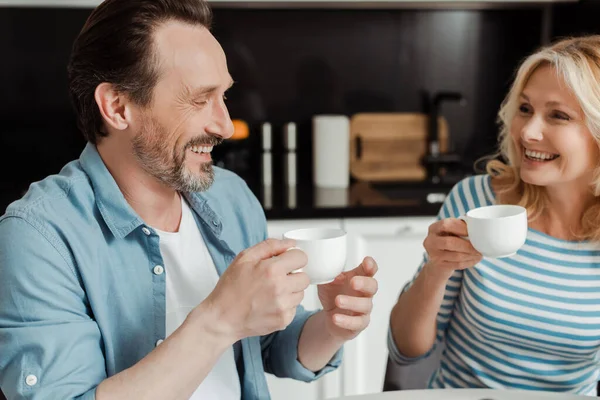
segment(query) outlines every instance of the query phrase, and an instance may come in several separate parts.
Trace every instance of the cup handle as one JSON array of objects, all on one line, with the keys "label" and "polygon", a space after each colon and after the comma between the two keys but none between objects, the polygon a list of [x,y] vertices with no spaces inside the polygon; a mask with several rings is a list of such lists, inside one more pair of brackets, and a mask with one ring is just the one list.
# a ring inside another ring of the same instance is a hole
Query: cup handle
[{"label": "cup handle", "polygon": [[[467,224],[467,220],[466,216],[462,215],[457,218],[465,222],[465,224]],[[470,240],[468,236],[468,235],[466,236],[462,236],[460,237],[466,240]]]},{"label": "cup handle", "polygon": [[[297,250],[304,251],[301,248],[294,246],[287,249],[286,252],[292,250]],[[289,273],[296,273],[303,272],[303,268],[301,268],[296,270],[295,270]]]}]

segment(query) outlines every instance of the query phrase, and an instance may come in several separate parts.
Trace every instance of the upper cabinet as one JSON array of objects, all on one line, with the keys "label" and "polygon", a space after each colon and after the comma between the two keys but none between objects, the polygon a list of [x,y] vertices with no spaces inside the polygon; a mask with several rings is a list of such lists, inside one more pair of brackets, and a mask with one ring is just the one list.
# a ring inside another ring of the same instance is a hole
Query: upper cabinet
[{"label": "upper cabinet", "polygon": [[[522,5],[537,5],[557,3],[571,3],[576,2],[580,0],[208,0],[215,7],[265,8],[296,8],[300,7],[321,8],[436,8],[468,9],[512,7]],[[100,4],[102,0],[0,0],[0,6],[27,7],[65,7],[92,8]]]}]

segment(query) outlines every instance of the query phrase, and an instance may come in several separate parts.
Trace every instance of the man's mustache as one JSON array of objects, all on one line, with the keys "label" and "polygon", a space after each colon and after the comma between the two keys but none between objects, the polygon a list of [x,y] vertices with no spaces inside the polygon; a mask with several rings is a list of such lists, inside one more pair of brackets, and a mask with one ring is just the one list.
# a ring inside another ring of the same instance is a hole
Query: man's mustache
[{"label": "man's mustache", "polygon": [[192,147],[195,146],[218,146],[225,140],[219,137],[211,136],[202,136],[204,137],[196,138],[191,140],[187,143],[186,148]]}]

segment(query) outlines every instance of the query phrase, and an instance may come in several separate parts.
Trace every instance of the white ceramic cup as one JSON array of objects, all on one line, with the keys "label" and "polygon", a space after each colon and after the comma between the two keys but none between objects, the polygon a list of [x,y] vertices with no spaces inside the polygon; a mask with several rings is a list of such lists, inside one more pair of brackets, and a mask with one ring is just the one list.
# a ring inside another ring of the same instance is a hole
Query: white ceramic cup
[{"label": "white ceramic cup", "polygon": [[346,263],[347,253],[347,235],[345,231],[341,229],[331,228],[309,228],[294,230],[284,233],[283,238],[295,240],[296,244],[294,248],[302,250],[307,256],[308,262],[302,270],[309,276],[311,284],[321,284],[333,281],[344,269]]},{"label": "white ceramic cup", "polygon": [[465,216],[459,217],[467,223],[468,239],[476,250],[486,257],[497,258],[512,256],[523,246],[526,240],[528,227],[527,222],[527,213],[525,208],[517,205],[493,205],[473,209],[467,212]]}]

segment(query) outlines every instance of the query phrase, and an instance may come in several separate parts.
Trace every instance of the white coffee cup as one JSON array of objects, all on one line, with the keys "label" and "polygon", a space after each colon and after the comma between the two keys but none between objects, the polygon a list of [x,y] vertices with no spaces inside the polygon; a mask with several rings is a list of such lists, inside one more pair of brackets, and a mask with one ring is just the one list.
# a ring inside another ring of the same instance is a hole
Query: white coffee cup
[{"label": "white coffee cup", "polygon": [[528,228],[527,221],[527,212],[525,208],[517,205],[493,205],[473,209],[467,212],[465,216],[459,217],[467,223],[468,238],[475,249],[481,253],[484,257],[497,258],[508,257],[514,255],[524,244],[526,240]]},{"label": "white coffee cup", "polygon": [[302,270],[309,276],[311,284],[321,284],[333,281],[344,269],[346,263],[347,253],[347,235],[345,231],[341,229],[331,228],[309,228],[305,229],[292,230],[283,234],[284,239],[291,239],[296,241],[295,248],[301,250],[307,255],[308,263]]}]

